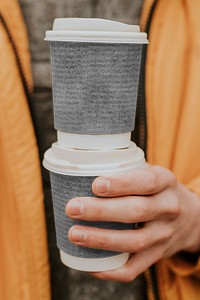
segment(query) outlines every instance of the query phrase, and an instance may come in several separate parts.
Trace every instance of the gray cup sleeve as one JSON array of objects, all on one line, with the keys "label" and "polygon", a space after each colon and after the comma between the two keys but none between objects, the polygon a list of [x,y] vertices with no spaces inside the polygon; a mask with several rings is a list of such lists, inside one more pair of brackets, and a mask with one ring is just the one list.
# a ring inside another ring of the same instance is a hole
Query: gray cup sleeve
[{"label": "gray cup sleeve", "polygon": [[52,81],[54,112],[54,118],[55,128],[60,131],[71,133],[84,134],[114,134],[131,132],[134,128],[139,76],[142,44],[125,44],[72,42],[50,41],[51,53]]},{"label": "gray cup sleeve", "polygon": [[68,232],[70,228],[74,225],[82,225],[110,229],[124,230],[133,228],[133,224],[129,224],[113,222],[91,222],[75,220],[70,219],[65,213],[66,209],[66,205],[69,200],[76,197],[94,196],[91,188],[93,180],[97,177],[87,176],[89,177],[63,175],[50,172],[51,185],[52,191],[54,213],[55,221],[57,242],[58,248],[68,254],[76,257],[91,258],[101,258],[110,257],[119,254],[119,252],[108,251],[106,250],[92,249],[75,245],[68,240]]}]

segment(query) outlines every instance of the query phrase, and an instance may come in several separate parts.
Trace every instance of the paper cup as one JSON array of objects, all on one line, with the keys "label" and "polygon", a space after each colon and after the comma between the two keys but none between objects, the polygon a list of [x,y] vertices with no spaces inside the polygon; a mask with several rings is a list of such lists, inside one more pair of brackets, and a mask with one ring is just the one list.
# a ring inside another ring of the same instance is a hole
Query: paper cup
[{"label": "paper cup", "polygon": [[133,224],[120,223],[114,222],[93,222],[74,220],[70,219],[66,214],[66,205],[69,200],[76,197],[82,197],[95,196],[92,192],[92,183],[97,176],[122,173],[132,169],[144,167],[145,163],[143,151],[131,142],[131,146],[127,149],[119,150],[89,151],[85,151],[62,148],[57,142],[53,144],[51,149],[47,150],[45,154],[43,163],[46,169],[50,170],[51,185],[55,220],[57,243],[59,249],[62,262],[66,265],[72,268],[84,271],[102,271],[111,270],[120,267],[127,261],[129,254],[97,249],[92,249],[75,245],[68,240],[68,230],[74,225],[82,225],[110,229],[120,230],[133,229]]},{"label": "paper cup", "polygon": [[[102,145],[106,145],[103,136],[118,135],[118,145],[114,144],[116,148],[125,148],[129,142],[129,136],[134,127],[138,87],[142,46],[148,42],[146,34],[139,31],[139,26],[129,25],[113,21],[98,19],[86,19],[71,18],[67,19],[55,19],[52,31],[47,31],[45,40],[50,41],[51,56],[53,100],[55,128],[59,131],[65,133],[69,133],[79,140],[76,135],[101,135]],[[96,147],[92,141],[89,146],[91,150]],[[70,137],[68,147],[71,147],[70,142],[72,139]]]}]

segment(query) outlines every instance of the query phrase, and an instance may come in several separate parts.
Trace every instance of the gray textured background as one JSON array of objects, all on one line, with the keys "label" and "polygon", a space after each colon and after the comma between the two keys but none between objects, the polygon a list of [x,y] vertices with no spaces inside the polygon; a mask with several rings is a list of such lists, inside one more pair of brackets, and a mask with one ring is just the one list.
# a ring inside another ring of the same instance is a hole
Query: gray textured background
[{"label": "gray textured background", "polygon": [[[52,28],[53,19],[56,17],[95,17],[112,19],[132,24],[137,24],[139,19],[143,0],[41,0],[19,0],[26,22],[29,35],[31,53],[32,57],[32,66],[35,90],[33,98],[34,104],[38,112],[40,126],[42,127],[42,132],[43,142],[41,146],[41,153],[50,147],[51,143],[56,140],[56,134],[53,125],[52,98],[51,91],[50,66],[49,61],[49,48],[48,43],[43,41],[44,37],[45,31]],[[43,171],[45,198],[46,216],[48,232],[49,248],[50,253],[51,273],[52,299],[55,300],[91,300],[89,299],[102,300],[112,299],[119,300],[134,300],[132,299],[142,300],[142,294],[139,298],[135,296],[136,286],[139,285],[138,281],[129,284],[112,282],[107,282],[99,281],[82,272],[74,271],[66,268],[60,262],[56,245],[51,196],[48,172]],[[141,285],[140,289],[145,290]]]}]

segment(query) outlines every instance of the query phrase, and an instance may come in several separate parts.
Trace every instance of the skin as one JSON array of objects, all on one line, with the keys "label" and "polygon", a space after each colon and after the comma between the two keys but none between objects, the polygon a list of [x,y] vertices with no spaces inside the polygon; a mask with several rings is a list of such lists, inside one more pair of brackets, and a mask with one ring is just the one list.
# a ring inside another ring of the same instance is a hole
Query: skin
[{"label": "skin", "polygon": [[127,223],[144,222],[144,226],[139,229],[122,231],[93,228],[82,226],[73,226],[69,231],[69,238],[72,243],[86,247],[113,250],[115,251],[132,253],[127,263],[122,267],[112,271],[92,273],[93,276],[100,279],[127,282],[131,281],[153,264],[162,258],[167,258],[181,251],[185,251],[193,253],[200,251],[200,197],[178,182],[175,176],[171,171],[159,166],[149,166],[145,169],[140,169],[118,175],[102,177],[98,177],[93,183],[92,187],[94,194],[105,198],[86,197],[73,199],[69,201],[66,207],[66,212],[69,217],[75,219],[95,221],[117,221]]}]

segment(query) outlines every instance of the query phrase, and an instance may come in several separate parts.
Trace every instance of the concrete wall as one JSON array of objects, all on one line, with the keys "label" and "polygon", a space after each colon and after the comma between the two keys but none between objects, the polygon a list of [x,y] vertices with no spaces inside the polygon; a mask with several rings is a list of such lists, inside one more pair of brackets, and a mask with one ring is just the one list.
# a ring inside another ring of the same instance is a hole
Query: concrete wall
[{"label": "concrete wall", "polygon": [[[42,143],[41,150],[42,154],[56,139],[56,133],[53,127],[52,101],[50,72],[49,53],[48,43],[43,41],[46,30],[52,28],[53,19],[56,17],[95,17],[112,19],[132,24],[137,24],[141,10],[142,0],[60,0],[19,0],[28,29],[32,59],[32,66],[35,89],[33,101],[38,114],[39,123],[42,128]],[[86,300],[93,299],[98,300],[111,299],[120,300],[124,299],[129,300],[134,299],[135,285],[141,284],[137,281],[129,284],[108,282],[103,282],[92,278],[87,274],[71,270],[63,266],[60,262],[56,245],[49,179],[48,173],[43,170],[46,215],[48,234],[51,269],[51,276],[52,296],[53,300]]]}]

